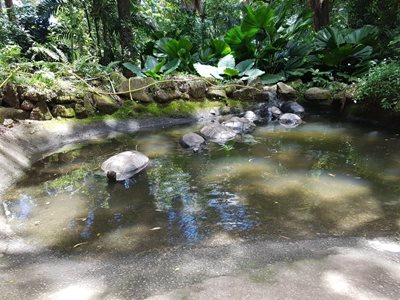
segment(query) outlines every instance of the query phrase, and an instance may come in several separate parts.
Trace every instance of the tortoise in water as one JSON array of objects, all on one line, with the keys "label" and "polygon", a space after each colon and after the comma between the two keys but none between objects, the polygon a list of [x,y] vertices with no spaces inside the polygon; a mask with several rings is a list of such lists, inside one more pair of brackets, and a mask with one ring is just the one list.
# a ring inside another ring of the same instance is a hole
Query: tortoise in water
[{"label": "tortoise in water", "polygon": [[282,114],[279,119],[279,123],[286,128],[294,128],[300,125],[302,122],[301,118],[297,115],[292,113],[284,113],[286,114]]},{"label": "tortoise in water", "polygon": [[200,131],[201,134],[208,139],[215,142],[224,142],[232,139],[237,135],[234,131],[227,127],[221,124],[217,123],[215,124],[210,124],[203,127]]},{"label": "tortoise in water", "polygon": [[250,122],[247,118],[233,117],[228,120],[222,123],[224,126],[228,127],[236,133],[240,134],[252,132],[255,128],[255,124],[251,121]]},{"label": "tortoise in water", "polygon": [[195,152],[199,151],[201,147],[205,142],[205,139],[201,136],[198,134],[192,132],[186,134],[181,138],[179,142],[180,144],[183,148],[190,148]]},{"label": "tortoise in water", "polygon": [[143,170],[147,166],[149,162],[149,158],[143,154],[137,151],[127,151],[120,153],[113,156],[108,159],[101,165],[101,169],[105,172],[109,181],[122,181],[129,178]]}]

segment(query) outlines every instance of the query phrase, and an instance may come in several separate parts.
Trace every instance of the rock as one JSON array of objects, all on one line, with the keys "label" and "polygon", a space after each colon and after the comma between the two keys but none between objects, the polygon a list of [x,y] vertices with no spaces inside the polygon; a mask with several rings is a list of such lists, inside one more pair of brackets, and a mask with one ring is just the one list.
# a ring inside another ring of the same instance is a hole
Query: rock
[{"label": "rock", "polygon": [[280,82],[278,83],[277,84],[277,94],[281,99],[286,100],[293,100],[297,98],[298,94],[296,90],[290,86],[284,83]]},{"label": "rock", "polygon": [[231,84],[226,86],[225,85],[224,89],[226,93],[227,96],[231,98],[233,97],[233,94],[236,90],[236,86]]},{"label": "rock", "polygon": [[76,103],[78,99],[77,98],[76,96],[68,95],[60,95],[56,97],[53,102],[57,104],[67,104]]},{"label": "rock", "polygon": [[[154,101],[153,97],[152,92],[155,89],[153,84],[151,87],[143,88],[154,83],[156,81],[150,77],[144,78],[138,77],[134,77],[124,81],[123,81],[118,89],[119,92],[127,92],[130,90],[138,90],[130,93],[132,99],[143,102],[150,102]],[[126,98],[130,98],[129,93],[125,93],[127,94],[121,95]]]},{"label": "rock", "polygon": [[304,98],[309,101],[316,101],[321,102],[332,99],[331,98],[331,94],[329,90],[324,89],[316,87],[315,87],[307,89],[304,93]]},{"label": "rock", "polygon": [[160,89],[154,92],[154,99],[158,102],[163,103],[167,103],[180,98],[180,94],[179,94],[175,91],[168,91],[161,89]]},{"label": "rock", "polygon": [[76,116],[74,109],[70,107],[68,107],[61,105],[56,105],[52,108],[51,112],[54,118],[55,117],[72,118]]},{"label": "rock", "polygon": [[79,118],[86,118],[95,114],[95,109],[93,106],[92,102],[91,102],[89,97],[84,97],[83,101],[84,102],[75,104],[75,109],[76,117]]},{"label": "rock", "polygon": [[283,113],[279,108],[275,106],[272,106],[268,108],[268,110],[274,118],[279,118]]},{"label": "rock", "polygon": [[17,88],[15,85],[11,84],[7,84],[4,89],[4,94],[2,103],[3,105],[5,104],[10,107],[15,108],[20,108],[20,101],[19,101]]},{"label": "rock", "polygon": [[4,119],[3,124],[3,126],[10,128],[12,128],[14,123],[14,120],[12,119]]},{"label": "rock", "polygon": [[206,97],[207,83],[203,80],[199,79],[195,77],[191,77],[179,78],[178,76],[177,80],[184,80],[181,82],[177,82],[178,87],[180,91],[180,92],[188,94],[192,99],[203,99]]},{"label": "rock", "polygon": [[52,115],[45,101],[40,101],[42,102],[38,102],[33,109],[30,114],[30,119],[35,120],[50,120],[52,119]]},{"label": "rock", "polygon": [[203,127],[200,131],[201,134],[206,138],[210,140],[218,143],[222,143],[229,140],[233,139],[236,135],[234,131],[227,127],[221,124],[217,123],[213,124],[210,124]]},{"label": "rock", "polygon": [[178,88],[174,81],[170,81],[172,82],[167,82],[159,84],[156,85],[156,89],[153,94],[154,95],[154,99],[158,102],[164,103],[173,101],[174,100],[181,98],[181,93]]},{"label": "rock", "polygon": [[111,114],[117,111],[119,108],[118,104],[116,102],[111,96],[107,95],[102,95],[94,93],[92,95],[94,105],[99,112],[106,114]]},{"label": "rock", "polygon": [[227,95],[224,88],[222,87],[214,86],[210,86],[207,91],[207,93],[206,95],[208,99],[227,99]]},{"label": "rock", "polygon": [[229,128],[236,133],[239,134],[249,133],[253,131],[256,127],[254,123],[245,118],[233,117],[228,120],[222,123],[222,125]]},{"label": "rock", "polygon": [[25,119],[29,118],[29,113],[21,109],[18,109],[6,107],[0,107],[0,122],[2,122],[6,119],[22,120]]},{"label": "rock", "polygon": [[257,120],[258,118],[256,114],[252,111],[246,111],[244,115],[244,119],[245,118],[251,122],[253,122]]},{"label": "rock", "polygon": [[24,100],[21,104],[21,109],[25,110],[26,111],[30,111],[34,108],[35,104],[32,102],[28,100]]},{"label": "rock", "polygon": [[282,114],[279,119],[279,123],[286,128],[294,128],[300,125],[302,122],[301,118],[298,115],[290,113],[284,113],[286,114]]},{"label": "rock", "polygon": [[204,143],[205,145],[205,139],[201,136],[195,133],[191,132],[186,134],[181,138],[179,142],[182,147],[185,148],[190,148],[194,151],[197,152]]},{"label": "rock", "polygon": [[49,102],[57,97],[57,94],[53,91],[49,89],[37,89],[33,87],[28,87],[24,92],[23,90],[21,97],[23,100],[27,100],[33,102],[39,102],[44,101]]},{"label": "rock", "polygon": [[246,87],[235,91],[232,96],[235,99],[246,101],[255,101],[264,102],[268,100],[268,93],[262,90],[252,87]]},{"label": "rock", "polygon": [[283,103],[282,102],[281,109],[284,113],[292,113],[298,115],[300,118],[304,116],[305,111],[303,107],[304,106],[302,106],[296,102],[292,101],[288,101]]},{"label": "rock", "polygon": [[264,86],[263,89],[265,91],[273,93],[277,93],[277,84],[273,84],[275,85],[268,86]]}]

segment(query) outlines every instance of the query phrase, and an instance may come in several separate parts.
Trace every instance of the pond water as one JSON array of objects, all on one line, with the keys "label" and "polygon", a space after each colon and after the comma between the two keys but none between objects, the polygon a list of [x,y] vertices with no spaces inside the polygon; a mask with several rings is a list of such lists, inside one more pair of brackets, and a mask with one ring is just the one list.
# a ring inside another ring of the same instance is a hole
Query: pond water
[{"label": "pond water", "polygon": [[[400,227],[400,140],[399,134],[378,132],[367,128],[314,116],[298,128],[286,129],[278,125],[258,126],[255,132],[223,145],[211,144],[202,153],[193,153],[180,147],[177,140],[185,133],[199,129],[201,125],[140,132],[78,145],[65,151],[51,155],[36,163],[23,179],[3,196],[3,206],[10,224],[17,233],[29,241],[48,248],[69,251],[138,251],[185,244],[199,244],[216,245],[244,239],[304,239],[334,236],[392,236],[398,234]],[[146,171],[122,183],[108,184],[99,167],[104,160],[120,151],[137,149],[151,158],[151,163]]]}]

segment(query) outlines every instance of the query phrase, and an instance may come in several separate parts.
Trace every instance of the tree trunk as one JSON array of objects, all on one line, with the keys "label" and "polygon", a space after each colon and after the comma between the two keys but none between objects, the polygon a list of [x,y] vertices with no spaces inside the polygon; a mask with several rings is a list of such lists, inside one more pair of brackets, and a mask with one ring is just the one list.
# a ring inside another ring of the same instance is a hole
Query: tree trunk
[{"label": "tree trunk", "polygon": [[133,34],[130,25],[130,15],[131,17],[130,8],[130,0],[117,0],[117,6],[120,25],[119,28],[120,38],[120,42],[122,50],[122,54],[125,58],[132,59],[137,59],[137,57],[133,43]]},{"label": "tree trunk", "polygon": [[13,0],[5,0],[5,7],[7,12],[8,18],[10,22],[15,24],[16,22],[16,18],[14,10]]},{"label": "tree trunk", "polygon": [[315,31],[318,31],[329,24],[329,20],[330,6],[329,0],[309,0],[309,5],[312,10],[313,10],[314,14],[314,19],[313,17],[314,23],[314,27]]}]

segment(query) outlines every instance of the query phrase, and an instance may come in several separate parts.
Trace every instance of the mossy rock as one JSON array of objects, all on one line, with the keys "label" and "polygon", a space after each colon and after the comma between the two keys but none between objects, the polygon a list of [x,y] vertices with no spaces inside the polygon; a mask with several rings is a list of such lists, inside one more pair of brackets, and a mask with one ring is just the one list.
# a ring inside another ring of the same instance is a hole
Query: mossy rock
[{"label": "mossy rock", "polygon": [[90,98],[86,96],[81,102],[75,104],[75,109],[76,117],[81,119],[84,118],[86,118],[95,115],[95,109]]},{"label": "mossy rock", "polygon": [[207,98],[210,99],[227,99],[227,95],[225,90],[224,87],[214,86],[210,86],[207,91]]},{"label": "mossy rock", "polygon": [[329,90],[316,87],[315,87],[307,89],[304,93],[304,96],[305,100],[310,101],[316,101],[321,102],[329,100],[331,100],[331,94]]},{"label": "mossy rock", "polygon": [[119,105],[116,102],[111,96],[107,95],[102,95],[94,93],[93,92],[92,96],[94,103],[94,105],[99,112],[106,114],[111,114],[115,112],[119,109]]},{"label": "mossy rock", "polygon": [[268,96],[267,92],[259,90],[259,89],[252,87],[246,87],[235,91],[233,94],[233,98],[236,99],[245,101],[249,101],[264,102],[268,100]]},{"label": "mossy rock", "polygon": [[67,107],[63,105],[56,105],[52,108],[51,112],[54,117],[73,118],[74,118],[76,114],[74,109],[71,107]]},{"label": "mossy rock", "polygon": [[53,118],[51,113],[46,103],[47,102],[42,101],[40,102],[38,102],[33,109],[30,114],[30,119],[35,120],[50,120]]},{"label": "mossy rock", "polygon": [[[156,82],[153,78],[146,78],[134,77],[122,82],[118,89],[119,92],[127,93],[120,95],[126,98],[130,97],[135,100],[142,102],[153,102],[154,100],[152,93],[154,86],[146,88],[144,87],[151,85]],[[132,90],[138,90],[130,93],[128,92]]]}]

